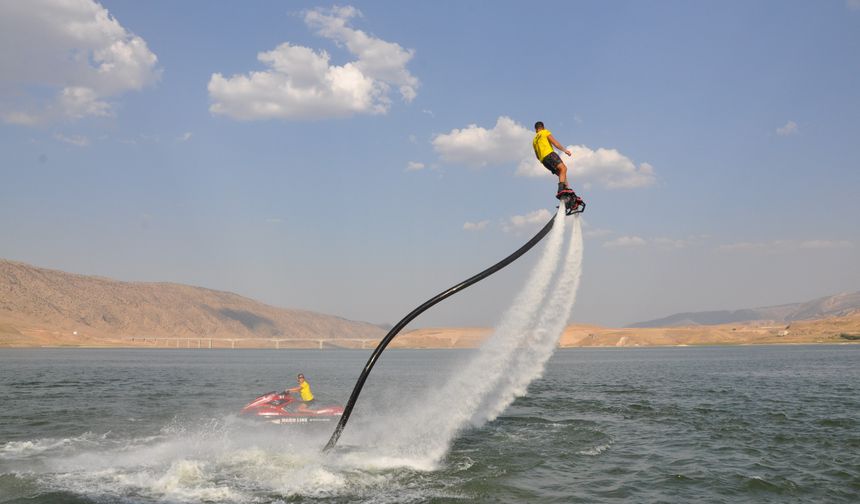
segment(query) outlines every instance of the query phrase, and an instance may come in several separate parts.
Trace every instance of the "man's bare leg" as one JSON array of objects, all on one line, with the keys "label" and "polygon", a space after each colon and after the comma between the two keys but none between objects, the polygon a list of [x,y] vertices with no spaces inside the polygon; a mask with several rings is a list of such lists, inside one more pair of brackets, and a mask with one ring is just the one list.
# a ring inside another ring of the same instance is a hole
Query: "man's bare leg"
[{"label": "man's bare leg", "polygon": [[559,181],[560,186],[564,188],[568,188],[567,179],[567,168],[565,164],[561,161],[556,168],[558,173]]}]

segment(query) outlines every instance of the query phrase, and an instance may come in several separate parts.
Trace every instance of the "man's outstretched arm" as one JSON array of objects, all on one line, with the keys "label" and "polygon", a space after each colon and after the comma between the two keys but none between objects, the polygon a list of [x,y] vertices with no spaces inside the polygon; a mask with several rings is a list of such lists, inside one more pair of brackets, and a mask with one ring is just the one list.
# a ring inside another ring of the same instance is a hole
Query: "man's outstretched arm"
[{"label": "man's outstretched arm", "polygon": [[551,145],[558,149],[566,154],[566,155],[571,156],[571,151],[567,149],[563,146],[555,139],[553,135],[549,135],[547,138]]}]

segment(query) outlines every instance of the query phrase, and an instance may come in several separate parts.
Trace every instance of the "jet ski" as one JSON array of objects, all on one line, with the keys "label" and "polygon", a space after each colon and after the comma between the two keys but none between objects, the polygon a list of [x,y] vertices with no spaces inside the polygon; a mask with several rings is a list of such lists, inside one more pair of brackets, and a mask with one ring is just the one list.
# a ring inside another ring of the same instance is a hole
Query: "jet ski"
[{"label": "jet ski", "polygon": [[338,421],[344,410],[341,406],[326,406],[318,408],[299,410],[300,401],[288,393],[272,391],[258,397],[246,405],[240,412],[240,416],[252,418],[274,424],[300,424],[321,423]]}]

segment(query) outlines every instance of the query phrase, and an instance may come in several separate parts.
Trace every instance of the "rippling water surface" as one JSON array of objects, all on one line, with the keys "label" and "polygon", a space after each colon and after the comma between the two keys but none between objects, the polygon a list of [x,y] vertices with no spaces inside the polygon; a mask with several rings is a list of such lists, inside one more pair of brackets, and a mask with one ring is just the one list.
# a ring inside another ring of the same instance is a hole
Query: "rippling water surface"
[{"label": "rippling water surface", "polygon": [[[472,354],[468,351],[387,351],[374,371],[337,450],[325,456],[318,452],[330,435],[330,427],[261,429],[234,414],[257,394],[291,385],[298,370],[307,375],[320,402],[343,403],[369,353],[356,351],[58,350],[0,350],[0,502],[32,503],[195,502],[253,503],[308,502],[453,502],[860,502],[860,346],[814,346],[559,350],[550,361],[543,376],[498,419],[460,434],[440,461],[403,447],[388,452],[385,435],[411,427],[398,421]],[[469,389],[448,400],[469,401]],[[446,415],[446,404],[439,404],[435,414]]]}]

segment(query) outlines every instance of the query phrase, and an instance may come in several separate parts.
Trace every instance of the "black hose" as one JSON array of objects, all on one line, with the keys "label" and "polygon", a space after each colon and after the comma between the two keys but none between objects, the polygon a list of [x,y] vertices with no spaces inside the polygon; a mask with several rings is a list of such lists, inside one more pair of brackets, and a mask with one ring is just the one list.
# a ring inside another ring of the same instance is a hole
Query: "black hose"
[{"label": "black hose", "polygon": [[441,301],[504,268],[524,254],[545,237],[553,226],[557,213],[548,222],[541,230],[524,245],[507,257],[499,262],[474,276],[440,293],[413,310],[394,326],[378,345],[371,355],[359,377],[338,424],[334,432],[324,448],[323,452],[330,450],[335,446],[343,431],[368,376],[380,355],[397,334],[411,321],[423,312]]}]

